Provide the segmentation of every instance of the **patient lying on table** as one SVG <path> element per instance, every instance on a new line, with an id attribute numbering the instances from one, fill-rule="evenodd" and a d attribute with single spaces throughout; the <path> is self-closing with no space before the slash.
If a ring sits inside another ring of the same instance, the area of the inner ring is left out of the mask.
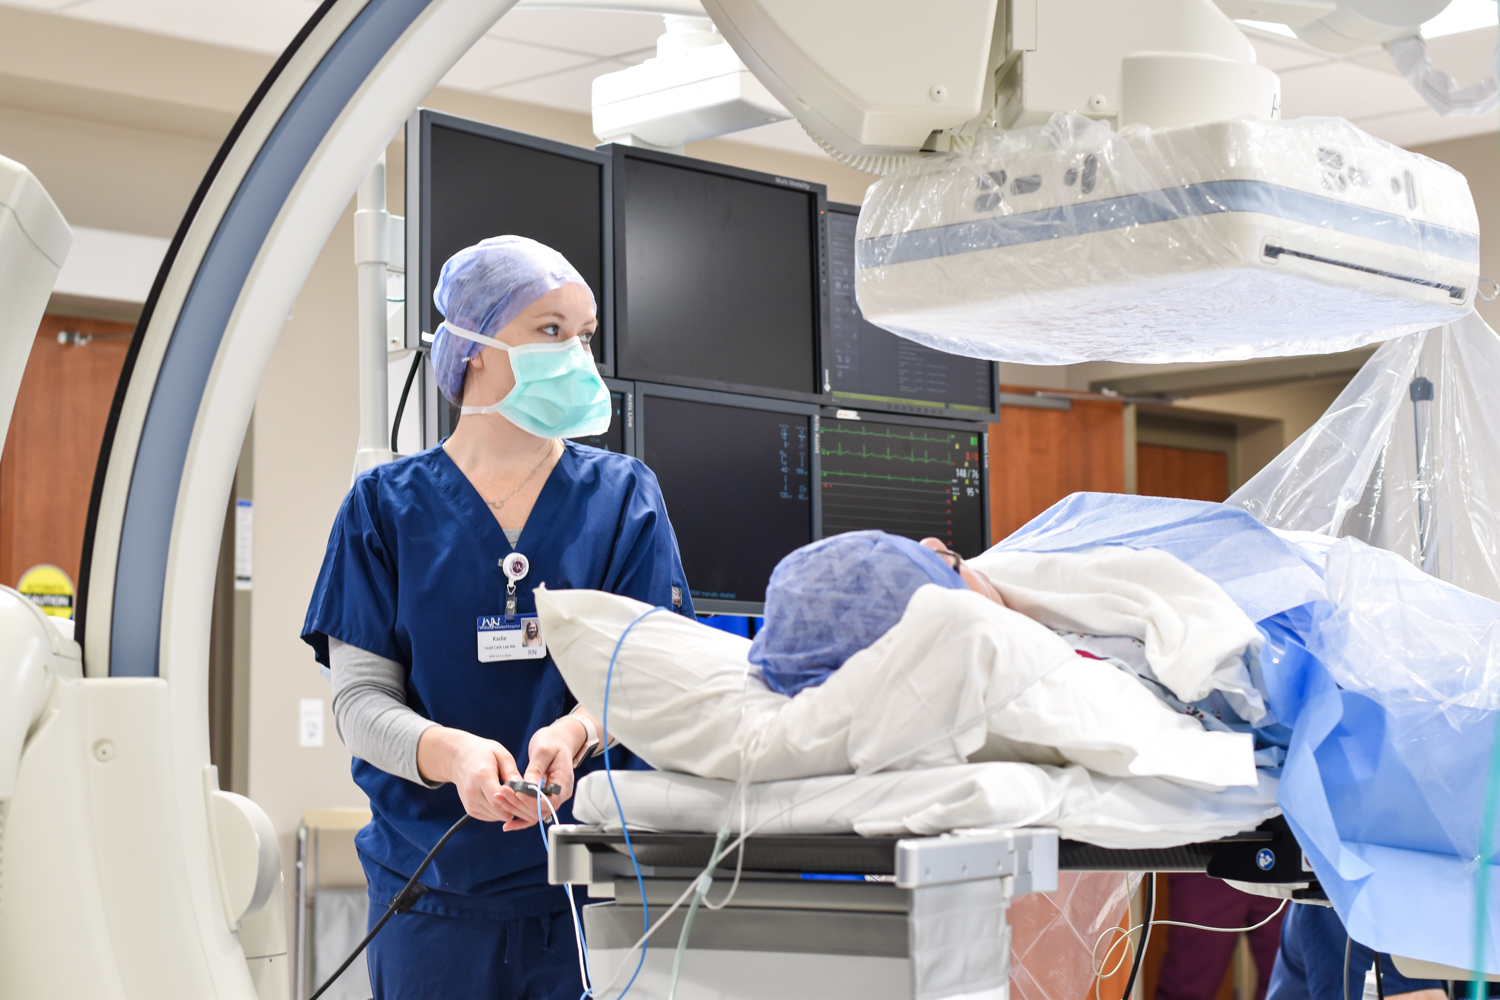
<path id="1" fill-rule="evenodd" d="M 858 531 L 835 536 L 795 550 L 778 564 L 767 587 L 765 622 L 748 654 L 769 688 L 789 696 L 823 682 L 852 655 L 870 646 L 899 622 L 918 588 L 930 584 L 949 589 L 969 589 L 1002 606 L 1008 606 L 998 586 L 934 537 L 919 543 L 880 531 Z M 1157 677 L 1147 657 L 1145 640 L 1132 635 L 1102 635 L 1056 627 L 1052 630 L 1084 658 L 1109 664 L 1136 681 L 1174 712 L 1194 718 L 1208 731 L 1254 733 L 1250 720 L 1265 722 L 1264 702 L 1247 673 L 1238 687 L 1210 690 L 1206 697 L 1188 703 Z M 1258 766 L 1277 766 L 1284 755 L 1277 734 L 1269 730 L 1257 737 L 1256 762 Z M 1055 762 L 1051 756 L 1032 754 L 1027 758 Z"/>

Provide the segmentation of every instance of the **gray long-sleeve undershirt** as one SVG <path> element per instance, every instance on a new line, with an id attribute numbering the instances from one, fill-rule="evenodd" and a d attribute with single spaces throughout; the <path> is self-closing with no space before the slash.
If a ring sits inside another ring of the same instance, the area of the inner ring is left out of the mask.
<path id="1" fill-rule="evenodd" d="M 428 787 L 438 787 L 422 778 L 417 765 L 417 749 L 421 734 L 436 723 L 419 715 L 405 701 L 405 669 L 401 664 L 330 637 L 328 641 L 333 693 L 333 712 L 338 734 L 353 755 L 387 772 Z"/>
<path id="2" fill-rule="evenodd" d="M 405 668 L 399 663 L 329 637 L 329 659 L 333 690 L 333 712 L 338 734 L 353 755 L 387 772 L 428 787 L 439 787 L 421 776 L 417 762 L 417 750 L 421 734 L 436 723 L 416 713 L 405 702 Z M 516 545 L 522 529 L 502 529 L 512 547 Z"/>

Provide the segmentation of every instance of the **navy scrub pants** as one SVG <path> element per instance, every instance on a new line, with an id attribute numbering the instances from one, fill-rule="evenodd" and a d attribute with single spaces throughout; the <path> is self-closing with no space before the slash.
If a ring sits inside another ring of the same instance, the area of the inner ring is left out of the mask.
<path id="1" fill-rule="evenodd" d="M 393 917 L 370 944 L 367 955 L 374 1000 L 408 1000 L 421 997 L 448 1000 L 578 1000 L 583 992 L 572 920 L 567 909 L 550 914 L 511 920 L 470 919 L 410 911 Z M 369 926 L 373 926 L 385 910 L 371 902 Z"/>
<path id="2" fill-rule="evenodd" d="M 1338 914 L 1330 907 L 1292 903 L 1288 908 L 1282 924 L 1281 943 L 1266 1000 L 1342 1000 L 1347 936 Z M 1409 979 L 1399 974 L 1388 955 L 1380 955 L 1384 994 L 1388 997 L 1419 990 L 1444 987 L 1441 981 Z M 1373 965 L 1375 954 L 1362 944 L 1354 941 L 1349 947 L 1348 1000 L 1360 1000 L 1364 989 L 1365 974 Z"/>

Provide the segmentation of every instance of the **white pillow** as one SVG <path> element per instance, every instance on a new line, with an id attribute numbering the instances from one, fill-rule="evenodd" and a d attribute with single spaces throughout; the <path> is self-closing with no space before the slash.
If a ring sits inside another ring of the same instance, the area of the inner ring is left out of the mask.
<path id="1" fill-rule="evenodd" d="M 747 641 L 667 612 L 653 613 L 635 626 L 619 651 L 606 723 L 612 733 L 655 768 L 733 780 L 748 768 L 751 781 L 772 781 L 842 773 L 954 765 L 997 756 L 991 733 L 1019 744 L 1054 748 L 1061 758 L 1116 777 L 1161 776 L 1209 789 L 1257 783 L 1249 735 L 1205 732 L 1196 720 L 1174 713 L 1128 676 L 1107 664 L 1079 657 L 1066 642 L 1040 623 L 972 592 L 925 586 L 916 591 L 899 623 L 870 647 L 855 655 L 822 684 L 789 699 L 770 691 L 751 671 Z M 648 605 L 595 591 L 548 591 L 539 587 L 535 598 L 551 653 L 573 693 L 589 710 L 600 716 L 609 661 L 622 632 Z"/>

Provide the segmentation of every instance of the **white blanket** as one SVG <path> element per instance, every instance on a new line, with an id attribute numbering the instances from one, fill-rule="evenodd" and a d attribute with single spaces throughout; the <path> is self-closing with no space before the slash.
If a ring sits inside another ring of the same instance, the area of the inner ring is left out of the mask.
<path id="1" fill-rule="evenodd" d="M 968 562 L 969 567 L 986 575 L 1009 606 L 1052 628 L 1089 634 L 1130 636 L 1144 641 L 1146 658 L 1158 679 L 1185 703 L 1197 702 L 1217 688 L 1253 724 L 1265 716 L 1264 699 L 1253 685 L 1243 654 L 1260 649 L 1264 639 L 1251 620 L 1214 581 L 1162 550 L 1110 546 L 1079 552 L 1044 553 L 991 550 Z"/>
<path id="2" fill-rule="evenodd" d="M 1047 626 L 971 592 L 927 586 L 916 592 L 900 622 L 876 643 L 852 657 L 824 683 L 789 699 L 770 691 L 751 672 L 744 640 L 662 611 L 641 620 L 619 649 L 606 723 L 612 734 L 658 769 L 733 780 L 747 767 L 756 782 L 897 769 L 933 768 L 1001 758 L 1074 762 L 1105 776 L 1166 778 L 1206 790 L 1258 785 L 1249 735 L 1206 732 L 1196 720 L 1174 713 L 1126 674 L 1102 662 L 1081 658 Z M 572 692 L 592 713 L 603 714 L 605 681 L 611 657 L 623 631 L 648 606 L 626 598 L 592 591 L 549 591 L 539 588 L 535 597 L 549 648 Z"/>
<path id="3" fill-rule="evenodd" d="M 1165 848 L 1227 836 L 1251 828 L 1276 813 L 1274 779 L 1263 775 L 1257 787 L 1209 793 L 1160 779 L 1114 779 L 1095 775 L 1078 765 L 1060 768 L 1017 763 L 984 763 L 863 775 L 838 775 L 748 785 L 743 826 L 765 835 L 792 834 L 929 835 L 968 828 L 1040 826 L 1058 827 L 1063 837 L 1119 849 Z M 613 774 L 631 830 L 716 832 L 727 817 L 734 832 L 741 831 L 741 804 L 735 797 L 736 783 L 671 773 L 627 771 Z M 578 785 L 573 815 L 581 822 L 617 829 L 621 826 L 605 774 L 588 774 Z"/>

